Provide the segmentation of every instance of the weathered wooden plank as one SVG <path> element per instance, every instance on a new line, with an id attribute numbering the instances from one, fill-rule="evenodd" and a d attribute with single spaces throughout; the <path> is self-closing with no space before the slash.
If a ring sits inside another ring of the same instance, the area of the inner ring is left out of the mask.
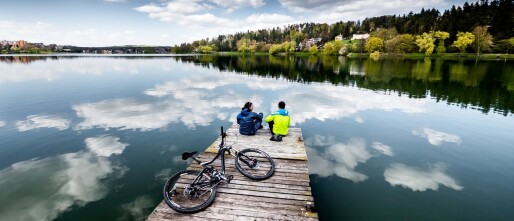
<path id="1" fill-rule="evenodd" d="M 290 128 L 288 136 L 284 137 L 282 142 L 269 141 L 270 134 L 268 130 L 259 130 L 255 136 L 247 136 L 239 135 L 237 126 L 233 126 L 227 132 L 228 136 L 227 143 L 237 149 L 252 148 L 260 149 L 266 152 L 273 158 L 276 168 L 275 173 L 271 178 L 260 181 L 251 180 L 239 173 L 234 164 L 234 155 L 225 155 L 226 174 L 234 177 L 231 183 L 219 185 L 214 203 L 204 211 L 192 214 L 182 214 L 170 209 L 163 200 L 148 217 L 147 221 L 182 220 L 303 220 L 318 220 L 317 214 L 306 211 L 305 204 L 314 202 L 311 192 L 306 153 L 300 128 Z M 222 139 L 218 139 L 197 157 L 203 162 L 209 162 L 214 156 Z M 194 162 L 187 168 L 199 170 L 203 168 Z M 212 165 L 221 170 L 221 159 L 217 159 Z M 192 177 L 185 177 L 178 182 L 185 184 L 190 181 Z M 256 171 L 263 171 L 267 168 L 260 169 Z"/>
<path id="2" fill-rule="evenodd" d="M 225 193 L 229 193 L 242 195 L 255 196 L 260 196 L 272 198 L 283 199 L 299 200 L 306 201 L 313 201 L 313 200 L 312 196 L 298 195 L 287 194 L 277 193 L 260 192 L 251 190 L 242 190 L 227 188 L 220 188 L 219 187 L 218 192 Z"/>

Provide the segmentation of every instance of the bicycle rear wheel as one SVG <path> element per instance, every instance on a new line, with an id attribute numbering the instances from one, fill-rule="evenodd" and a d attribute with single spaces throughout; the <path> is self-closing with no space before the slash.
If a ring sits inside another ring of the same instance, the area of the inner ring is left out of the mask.
<path id="1" fill-rule="evenodd" d="M 252 148 L 247 148 L 249 149 L 244 149 L 238 152 L 235 161 L 236 168 L 245 176 L 252 179 L 257 180 L 263 180 L 268 178 L 272 176 L 275 171 L 275 165 L 273 160 L 268 154 L 261 150 Z"/>
<path id="2" fill-rule="evenodd" d="M 190 170 L 185 170 L 176 173 L 169 178 L 164 187 L 163 193 L 165 202 L 174 210 L 181 213 L 194 213 L 205 209 L 212 204 L 216 194 L 217 186 L 211 186 L 207 176 L 201 176 L 197 182 L 193 183 L 193 182 L 202 171 Z"/>

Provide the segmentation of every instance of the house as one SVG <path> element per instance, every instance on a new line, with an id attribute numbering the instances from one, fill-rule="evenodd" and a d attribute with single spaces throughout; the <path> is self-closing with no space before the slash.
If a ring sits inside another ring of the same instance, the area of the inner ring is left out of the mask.
<path id="1" fill-rule="evenodd" d="M 366 33 L 364 34 L 355 34 L 353 35 L 351 40 L 364 40 L 369 38 L 370 36 L 370 35 Z"/>
<path id="2" fill-rule="evenodd" d="M 320 42 L 321 42 L 322 38 L 310 38 L 312 39 L 308 39 L 308 41 L 306 43 L 306 48 L 310 48 L 311 46 L 316 45 Z"/>
<path id="3" fill-rule="evenodd" d="M 343 40 L 343 36 L 340 34 L 335 37 L 335 41 L 342 41 Z"/>

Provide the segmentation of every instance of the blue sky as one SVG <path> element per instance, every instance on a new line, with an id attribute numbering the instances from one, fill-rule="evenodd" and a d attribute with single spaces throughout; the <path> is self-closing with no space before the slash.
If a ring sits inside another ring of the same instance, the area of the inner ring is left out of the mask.
<path id="1" fill-rule="evenodd" d="M 32 42 L 67 44 L 81 46 L 104 46 L 133 44 L 142 45 L 172 45 L 210 37 L 242 31 L 273 27 L 302 22 L 320 22 L 333 23 L 338 21 L 361 20 L 367 17 L 395 14 L 405 14 L 411 11 L 417 12 L 423 8 L 435 8 L 443 10 L 455 5 L 462 5 L 465 0 L 393 0 L 387 1 L 377 0 L 215 0 L 58 0 L 0 0 L 0 40 L 26 40 Z"/>

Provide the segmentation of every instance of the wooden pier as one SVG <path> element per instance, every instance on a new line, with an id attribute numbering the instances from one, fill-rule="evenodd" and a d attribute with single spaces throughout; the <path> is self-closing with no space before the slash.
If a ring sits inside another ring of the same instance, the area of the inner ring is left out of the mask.
<path id="1" fill-rule="evenodd" d="M 219 187 L 213 204 L 205 210 L 194 214 L 182 214 L 172 210 L 163 200 L 148 217 L 146 221 L 183 220 L 318 220 L 318 213 L 307 211 L 309 206 L 314 206 L 314 201 L 310 189 L 306 153 L 301 130 L 300 128 L 289 128 L 289 134 L 280 142 L 269 141 L 271 135 L 267 129 L 259 130 L 255 136 L 246 136 L 238 134 L 238 126 L 236 125 L 227 130 L 227 145 L 232 145 L 235 149 L 257 148 L 266 152 L 273 158 L 276 165 L 276 171 L 271 178 L 261 181 L 256 181 L 245 177 L 236 170 L 234 163 L 234 156 L 226 156 L 226 174 L 235 176 L 232 181 Z M 218 139 L 198 156 L 203 163 L 213 158 L 217 152 L 221 138 Z M 191 164 L 187 169 L 202 169 L 198 164 Z M 217 159 L 213 165 L 221 170 L 221 160 Z"/>

